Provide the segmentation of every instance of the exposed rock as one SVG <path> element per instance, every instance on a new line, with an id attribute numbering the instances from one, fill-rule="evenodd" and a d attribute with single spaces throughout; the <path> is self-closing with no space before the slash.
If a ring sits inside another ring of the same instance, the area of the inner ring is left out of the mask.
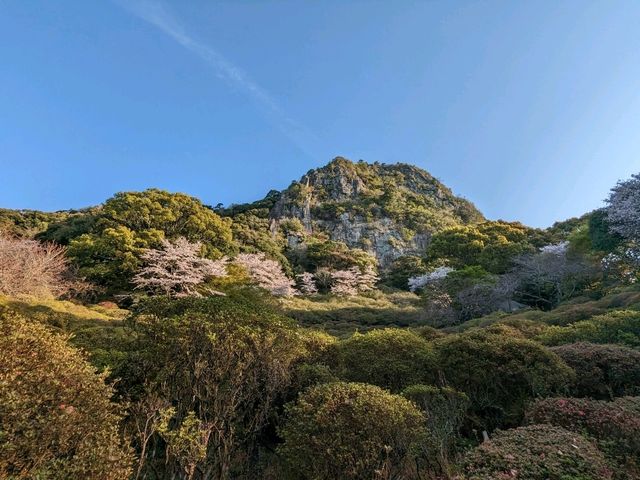
<path id="1" fill-rule="evenodd" d="M 454 195 L 450 190 L 427 172 L 411 165 L 401 164 L 389 165 L 376 163 L 354 162 L 338 157 L 324 167 L 312 170 L 280 194 L 269 213 L 272 232 L 276 232 L 280 223 L 287 219 L 300 219 L 308 235 L 325 232 L 332 240 L 344 242 L 350 247 L 357 247 L 374 254 L 383 268 L 400 255 L 424 253 L 432 234 L 448 226 L 483 220 L 482 216 L 470 202 Z M 298 246 L 300 239 L 288 240 Z"/>

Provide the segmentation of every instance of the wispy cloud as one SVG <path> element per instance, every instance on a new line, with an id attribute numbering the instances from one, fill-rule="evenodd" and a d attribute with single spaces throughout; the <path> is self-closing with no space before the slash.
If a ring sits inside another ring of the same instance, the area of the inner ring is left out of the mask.
<path id="1" fill-rule="evenodd" d="M 115 0 L 117 4 L 135 16 L 152 25 L 175 41 L 187 50 L 199 57 L 210 66 L 217 77 L 243 92 L 255 101 L 268 119 L 273 124 L 301 150 L 311 156 L 317 156 L 319 139 L 303 125 L 286 114 L 278 104 L 271 94 L 264 89 L 247 75 L 244 71 L 227 59 L 214 48 L 193 38 L 175 16 L 163 3 L 153 0 Z"/>

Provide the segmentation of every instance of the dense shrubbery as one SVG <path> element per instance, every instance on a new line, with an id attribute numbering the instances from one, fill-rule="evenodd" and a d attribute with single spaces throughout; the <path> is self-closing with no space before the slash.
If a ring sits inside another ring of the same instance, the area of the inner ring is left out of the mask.
<path id="1" fill-rule="evenodd" d="M 562 392 L 573 379 L 573 371 L 556 355 L 535 342 L 520 337 L 507 334 L 509 332 L 474 331 L 466 333 L 447 336 L 434 342 L 437 362 L 447 383 L 468 395 L 471 402 L 470 410 L 474 424 L 484 429 L 517 425 L 523 416 L 526 403 L 533 398 Z"/>
<path id="2" fill-rule="evenodd" d="M 398 392 L 408 386 L 420 383 L 433 383 L 437 378 L 435 360 L 433 350 L 429 343 L 418 335 L 407 330 L 393 329 L 382 329 L 369 332 L 363 335 L 358 333 L 347 339 L 335 345 L 335 371 L 342 378 L 348 381 L 368 383 L 382 387 L 394 392 Z"/>
<path id="3" fill-rule="evenodd" d="M 552 348 L 551 350 L 563 359 L 576 373 L 575 381 L 571 390 L 572 396 L 583 397 L 590 397 L 602 399 L 609 399 L 620 396 L 640 394 L 640 352 L 624 347 L 616 345 L 600 345 L 581 342 Z"/>
<path id="4" fill-rule="evenodd" d="M 452 388 L 417 384 L 406 388 L 402 393 L 404 397 L 415 403 L 425 414 L 428 440 L 423 447 L 425 454 L 421 460 L 426 463 L 428 470 L 447 475 L 451 471 L 450 458 L 454 453 L 459 434 L 469 403 L 467 395 Z"/>
<path id="5" fill-rule="evenodd" d="M 627 407 L 627 400 L 608 402 L 586 399 L 564 398 L 550 398 L 537 401 L 528 409 L 527 418 L 530 423 L 540 423 L 556 425 L 580 433 L 589 435 L 613 461 L 613 464 L 624 466 L 628 469 L 636 469 L 640 463 L 640 416 L 637 411 Z"/>
<path id="6" fill-rule="evenodd" d="M 314 387 L 302 394 L 297 402 L 287 407 L 287 421 L 280 430 L 284 442 L 279 451 L 292 478 L 314 480 L 416 478 L 409 475 L 415 467 L 413 460 L 418 452 L 418 446 L 425 441 L 425 418 L 413 403 L 399 396 L 393 395 L 375 386 L 355 383 L 330 383 Z"/>
<path id="7" fill-rule="evenodd" d="M 578 480 L 604 480 L 612 478 L 612 473 L 603 455 L 594 444 L 577 434 L 558 427 L 546 425 L 536 425 L 497 432 L 492 440 L 482 444 L 466 457 L 464 469 L 466 480 L 499 480 L 503 479 L 538 480 Z"/>
<path id="8" fill-rule="evenodd" d="M 230 476 L 248 474 L 247 469 L 255 466 L 242 461 L 243 456 L 255 454 L 256 440 L 273 415 L 276 402 L 286 393 L 291 381 L 292 365 L 305 355 L 305 348 L 297 331 L 288 319 L 269 312 L 268 306 L 250 301 L 225 297 L 213 297 L 205 299 L 185 299 L 176 301 L 157 299 L 141 306 L 135 320 L 144 354 L 138 374 L 140 383 L 146 386 L 145 398 L 159 398 L 165 406 L 173 406 L 163 437 L 180 435 L 180 429 L 195 425 L 206 434 L 206 440 L 197 436 L 189 444 L 191 449 L 203 453 L 196 457 L 186 458 L 174 455 L 171 450 L 164 451 L 163 444 L 157 436 L 152 438 L 154 447 L 143 461 L 154 468 L 164 463 L 167 474 L 179 474 L 188 462 L 193 462 L 194 478 L 226 478 Z M 138 438 L 138 444 L 142 445 L 145 438 Z"/>
<path id="9" fill-rule="evenodd" d="M 545 330 L 538 338 L 542 343 L 549 345 L 559 345 L 583 341 L 603 344 L 614 343 L 626 345 L 633 347 L 640 347 L 640 313 L 636 311 L 625 310 L 623 311 L 614 311 L 562 327 L 553 326 Z"/>
<path id="10" fill-rule="evenodd" d="M 131 473 L 132 455 L 118 432 L 123 409 L 111 403 L 112 389 L 104 383 L 104 375 L 98 375 L 77 350 L 67 345 L 65 337 L 51 334 L 44 326 L 20 317 L 10 311 L 2 311 L 0 315 L 0 477 L 16 479 L 37 478 L 65 479 L 74 478 L 122 480 Z"/>

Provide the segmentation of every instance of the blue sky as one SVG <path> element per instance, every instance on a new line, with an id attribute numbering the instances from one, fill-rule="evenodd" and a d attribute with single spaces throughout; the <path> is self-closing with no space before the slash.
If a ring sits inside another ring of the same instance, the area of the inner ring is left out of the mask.
<path id="1" fill-rule="evenodd" d="M 102 2 L 7 0 L 0 3 L 0 207 L 54 210 L 95 205 L 118 191 L 156 187 L 193 194 L 209 204 L 252 201 L 340 155 L 356 160 L 411 163 L 423 167 L 478 206 L 490 218 L 504 218 L 541 226 L 597 208 L 614 182 L 640 170 L 640 2 L 630 1 L 492 1 L 476 2 L 288 1 L 168 2 L 128 0 Z"/>

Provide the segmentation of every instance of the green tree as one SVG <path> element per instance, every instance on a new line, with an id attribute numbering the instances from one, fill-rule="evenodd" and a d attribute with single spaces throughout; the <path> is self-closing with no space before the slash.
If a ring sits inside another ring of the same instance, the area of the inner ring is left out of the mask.
<path id="1" fill-rule="evenodd" d="M 119 408 L 110 401 L 114 390 L 104 382 L 105 375 L 98 375 L 77 349 L 68 345 L 64 337 L 50 333 L 43 325 L 20 317 L 9 311 L 0 312 L 0 477 L 14 479 L 62 479 L 79 478 L 97 480 L 120 480 L 130 475 L 132 458 L 129 448 L 124 446 L 119 433 L 119 424 L 122 418 Z"/>
<path id="2" fill-rule="evenodd" d="M 458 226 L 448 228 L 434 235 L 427 251 L 428 258 L 431 262 L 444 261 L 454 268 L 462 268 L 468 266 L 480 266 L 489 272 L 499 274 L 507 272 L 511 268 L 513 259 L 520 255 L 535 251 L 534 244 L 539 242 L 539 232 L 516 222 L 488 221 L 476 225 Z"/>
<path id="3" fill-rule="evenodd" d="M 612 252 L 624 242 L 623 237 L 611 229 L 609 222 L 607 218 L 607 213 L 606 209 L 597 209 L 590 215 L 588 225 L 588 230 L 592 245 L 595 250 L 605 252 Z"/>
<path id="4" fill-rule="evenodd" d="M 456 226 L 444 230 L 434 235 L 432 239 L 427 252 L 428 258 L 432 261 L 438 259 L 442 259 L 446 260 L 455 268 L 460 268 L 469 265 L 478 265 L 480 256 L 486 244 L 489 240 L 489 236 L 482 234 L 475 226 Z"/>
<path id="5" fill-rule="evenodd" d="M 306 270 L 313 271 L 322 268 L 328 268 L 334 270 L 345 270 L 355 266 L 363 269 L 369 266 L 376 266 L 376 259 L 371 255 L 360 249 L 350 248 L 344 243 L 330 240 L 326 241 L 315 240 L 311 240 L 308 244 L 306 252 Z"/>
<path id="6" fill-rule="evenodd" d="M 405 290 L 409 290 L 408 279 L 412 277 L 416 277 L 427 272 L 427 268 L 422 258 L 415 256 L 408 255 L 406 256 L 402 256 L 395 259 L 383 276 L 382 283 L 389 286 Z"/>
<path id="7" fill-rule="evenodd" d="M 179 193 L 174 194 L 156 189 L 151 189 L 141 192 L 131 192 L 119 193 L 107 201 L 97 213 L 90 231 L 70 241 L 68 254 L 80 268 L 81 273 L 96 283 L 114 290 L 130 288 L 130 279 L 140 266 L 143 250 L 149 248 L 159 248 L 162 240 L 183 237 L 192 242 L 201 242 L 205 257 L 215 259 L 226 253 L 232 253 L 236 249 L 231 230 L 231 220 L 222 218 L 195 198 Z"/>
<path id="8" fill-rule="evenodd" d="M 314 480 L 355 479 L 384 479 L 399 478 L 397 474 L 403 474 L 403 478 L 411 478 L 408 473 L 413 467 L 417 446 L 425 440 L 424 416 L 413 403 L 400 396 L 393 395 L 375 386 L 363 384 L 338 382 L 315 386 L 302 393 L 296 403 L 290 404 L 286 410 L 286 421 L 280 432 L 284 442 L 279 449 L 292 478 Z"/>

